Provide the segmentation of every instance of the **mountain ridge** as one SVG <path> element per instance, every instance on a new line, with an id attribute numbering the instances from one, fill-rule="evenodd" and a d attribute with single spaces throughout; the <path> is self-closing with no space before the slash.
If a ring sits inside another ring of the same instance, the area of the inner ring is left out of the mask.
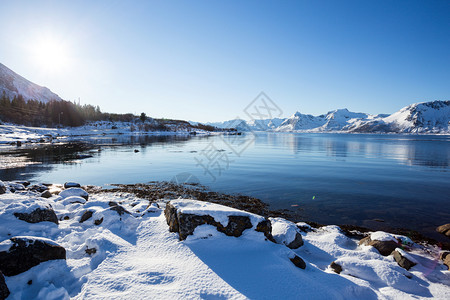
<path id="1" fill-rule="evenodd" d="M 374 115 L 357 112 L 352 112 L 345 108 L 333 110 L 318 116 L 314 116 L 310 114 L 304 114 L 298 111 L 287 118 L 282 118 L 258 120 L 247 121 L 239 119 L 239 122 L 232 120 L 221 122 L 208 123 L 220 128 L 225 128 L 234 122 L 239 125 L 230 127 L 242 130 L 246 127 L 249 130 L 283 132 L 337 132 L 360 133 L 407 133 L 450 134 L 450 100 L 435 100 L 435 101 L 415 103 L 407 106 L 392 114 L 382 114 Z M 274 127 L 274 123 L 279 124 Z M 267 126 L 267 124 L 272 124 L 272 126 Z"/>
<path id="2" fill-rule="evenodd" d="M 0 96 L 4 92 L 6 96 L 10 99 L 22 95 L 25 101 L 31 100 L 35 100 L 46 103 L 52 100 L 56 100 L 58 101 L 62 100 L 56 93 L 52 92 L 49 88 L 38 85 L 32 82 L 8 68 L 4 64 L 0 63 Z"/>

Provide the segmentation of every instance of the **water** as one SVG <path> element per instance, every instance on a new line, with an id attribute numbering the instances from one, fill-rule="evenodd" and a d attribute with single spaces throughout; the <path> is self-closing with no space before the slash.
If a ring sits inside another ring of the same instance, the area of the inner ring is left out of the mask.
<path id="1" fill-rule="evenodd" d="M 272 209 L 287 209 L 296 211 L 302 219 L 327 224 L 353 224 L 377 229 L 406 228 L 416 230 L 433 237 L 440 237 L 434 232 L 437 226 L 450 222 L 450 136 L 375 135 L 259 133 L 255 135 L 195 137 L 149 136 L 138 138 L 119 136 L 114 139 L 106 137 L 90 139 L 99 147 L 88 151 L 94 157 L 77 161 L 54 160 L 55 153 L 47 151 L 25 151 L 28 158 L 41 164 L 0 170 L 0 178 L 4 180 L 26 179 L 36 182 L 55 182 L 76 181 L 86 185 L 106 185 L 112 183 L 134 183 L 158 180 L 171 180 L 175 177 L 183 181 L 188 173 L 213 190 L 228 193 L 240 193 L 256 197 L 270 204 Z M 206 170 L 200 166 L 199 162 L 205 165 L 209 161 L 213 164 Z M 9 156 L 4 151 L 2 156 Z"/>

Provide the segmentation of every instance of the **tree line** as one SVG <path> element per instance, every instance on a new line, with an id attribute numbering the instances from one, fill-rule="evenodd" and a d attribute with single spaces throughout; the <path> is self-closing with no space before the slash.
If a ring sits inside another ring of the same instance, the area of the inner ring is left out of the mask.
<path id="1" fill-rule="evenodd" d="M 29 126 L 46 126 L 50 127 L 65 126 L 80 126 L 86 123 L 86 121 L 109 121 L 113 122 L 120 121 L 131 121 L 136 117 L 132 114 L 121 114 L 105 113 L 101 112 L 100 107 L 87 104 L 81 105 L 73 102 L 61 100 L 52 100 L 46 103 L 35 100 L 31 100 L 25 101 L 24 97 L 19 94 L 11 99 L 3 92 L 0 99 L 0 121 Z"/>

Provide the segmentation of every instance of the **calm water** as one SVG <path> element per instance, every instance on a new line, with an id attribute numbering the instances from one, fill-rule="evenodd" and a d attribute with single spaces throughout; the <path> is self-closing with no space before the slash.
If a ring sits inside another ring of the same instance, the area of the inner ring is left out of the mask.
<path id="1" fill-rule="evenodd" d="M 284 134 L 262 133 L 257 135 L 196 137 L 161 137 L 149 136 L 138 138 L 126 137 L 91 139 L 102 151 L 95 150 L 86 151 L 94 157 L 74 162 L 54 161 L 48 151 L 29 154 L 32 159 L 42 162 L 41 164 L 5 170 L 0 170 L 0 179 L 7 180 L 27 179 L 36 182 L 55 182 L 76 181 L 82 184 L 105 185 L 112 183 L 131 183 L 177 179 L 183 182 L 189 174 L 214 190 L 229 193 L 240 193 L 255 196 L 270 204 L 271 208 L 296 210 L 304 219 L 321 223 L 352 224 L 382 229 L 397 227 L 414 229 L 435 237 L 435 227 L 450 222 L 450 136 L 362 135 L 332 134 Z"/>

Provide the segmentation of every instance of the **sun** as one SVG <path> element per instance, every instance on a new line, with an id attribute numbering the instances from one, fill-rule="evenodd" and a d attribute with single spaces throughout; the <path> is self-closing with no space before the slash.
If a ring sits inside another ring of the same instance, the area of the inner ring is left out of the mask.
<path id="1" fill-rule="evenodd" d="M 33 61 L 41 68 L 46 71 L 51 72 L 55 72 L 62 71 L 68 67 L 69 63 L 69 55 L 67 46 L 63 42 L 51 37 L 47 37 L 38 40 L 35 44 L 32 50 L 33 52 Z"/>

